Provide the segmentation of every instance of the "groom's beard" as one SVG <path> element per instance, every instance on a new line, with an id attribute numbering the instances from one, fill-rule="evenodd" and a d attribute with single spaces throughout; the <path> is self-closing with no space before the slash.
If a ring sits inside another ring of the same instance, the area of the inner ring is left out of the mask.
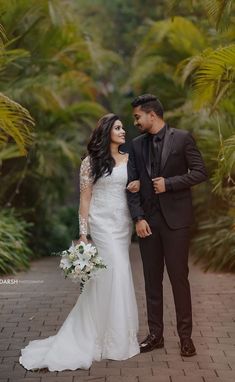
<path id="1" fill-rule="evenodd" d="M 141 126 L 143 125 L 137 124 L 136 126 L 140 132 L 141 133 L 145 133 L 145 128 L 143 127 Z"/>
<path id="2" fill-rule="evenodd" d="M 138 124 L 137 127 L 141 134 L 147 133 L 148 132 L 148 128 L 142 126 Z"/>

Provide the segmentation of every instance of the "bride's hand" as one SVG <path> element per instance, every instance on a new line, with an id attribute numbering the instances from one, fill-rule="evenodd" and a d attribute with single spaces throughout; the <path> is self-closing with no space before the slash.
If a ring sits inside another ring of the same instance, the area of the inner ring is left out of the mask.
<path id="1" fill-rule="evenodd" d="M 88 244 L 88 240 L 86 236 L 87 235 L 80 235 L 79 239 L 77 240 L 73 240 L 74 245 L 77 245 L 81 243 L 81 242 L 85 242 L 83 243 Z"/>
<path id="2" fill-rule="evenodd" d="M 128 191 L 132 192 L 133 193 L 139 192 L 140 188 L 140 182 L 139 180 L 135 180 L 135 181 L 130 182 L 127 187 Z"/>

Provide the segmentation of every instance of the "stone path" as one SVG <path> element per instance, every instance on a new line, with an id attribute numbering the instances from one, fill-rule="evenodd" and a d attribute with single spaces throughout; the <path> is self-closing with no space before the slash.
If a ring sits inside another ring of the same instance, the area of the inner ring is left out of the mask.
<path id="1" fill-rule="evenodd" d="M 34 261 L 29 272 L 21 272 L 14 276 L 0 278 L 0 382 L 83 382 L 87 381 L 98 382 L 228 382 L 235 382 L 235 275 L 223 274 L 204 273 L 197 267 L 190 265 L 190 277 L 192 292 L 194 320 L 193 338 L 197 349 L 197 356 L 190 358 L 182 358 L 179 354 L 178 338 L 176 332 L 174 307 L 170 285 L 166 274 L 164 281 L 164 296 L 165 348 L 156 350 L 146 354 L 139 355 L 125 362 L 105 361 L 93 364 L 89 371 L 82 370 L 57 372 L 34 372 L 26 371 L 18 362 L 20 351 L 31 339 L 43 338 L 56 333 L 77 299 L 77 285 L 63 279 L 57 266 L 59 259 L 51 257 Z M 145 300 L 143 278 L 140 256 L 137 244 L 132 244 L 131 258 L 139 310 L 140 327 L 139 338 L 142 339 L 147 333 Z M 14 284 L 5 285 L 7 279 Z"/>

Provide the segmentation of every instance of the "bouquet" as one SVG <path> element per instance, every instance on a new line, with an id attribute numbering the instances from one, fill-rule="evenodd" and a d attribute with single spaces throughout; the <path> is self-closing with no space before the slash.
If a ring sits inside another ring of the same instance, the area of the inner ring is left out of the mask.
<path id="1" fill-rule="evenodd" d="M 80 282 L 80 289 L 82 293 L 85 283 L 90 279 L 95 277 L 96 273 L 99 269 L 107 268 L 102 259 L 99 255 L 96 247 L 90 243 L 86 244 L 83 241 L 78 244 L 74 244 L 73 242 L 69 249 L 58 253 L 62 257 L 60 263 L 60 267 L 63 271 L 65 278 L 69 278 L 74 282 Z"/>

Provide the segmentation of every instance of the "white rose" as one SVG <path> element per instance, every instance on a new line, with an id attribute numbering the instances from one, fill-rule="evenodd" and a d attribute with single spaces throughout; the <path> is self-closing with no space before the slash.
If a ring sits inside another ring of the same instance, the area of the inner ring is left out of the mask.
<path id="1" fill-rule="evenodd" d="M 88 272 L 92 271 L 93 268 L 93 264 L 89 264 L 91 265 L 86 265 L 86 272 Z"/>
<path id="2" fill-rule="evenodd" d="M 70 268 L 72 264 L 69 260 L 68 258 L 62 258 L 60 262 L 60 268 L 65 269 L 66 269 Z"/>
<path id="3" fill-rule="evenodd" d="M 79 275 L 81 272 L 80 266 L 78 265 L 77 265 L 74 270 L 77 275 Z"/>

